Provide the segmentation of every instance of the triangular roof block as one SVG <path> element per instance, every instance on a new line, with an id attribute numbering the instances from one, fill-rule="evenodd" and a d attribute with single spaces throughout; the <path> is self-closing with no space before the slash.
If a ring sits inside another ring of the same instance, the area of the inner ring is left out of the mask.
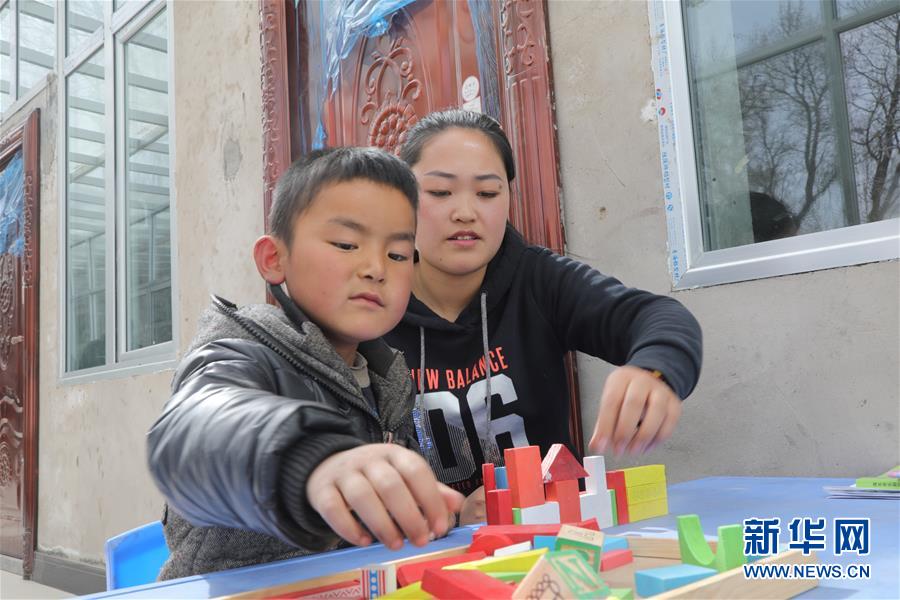
<path id="1" fill-rule="evenodd" d="M 568 480 L 584 478 L 589 476 L 582 466 L 579 462 L 564 444 L 553 444 L 544 458 L 541 465 L 543 478 L 544 483 L 556 482 Z"/>

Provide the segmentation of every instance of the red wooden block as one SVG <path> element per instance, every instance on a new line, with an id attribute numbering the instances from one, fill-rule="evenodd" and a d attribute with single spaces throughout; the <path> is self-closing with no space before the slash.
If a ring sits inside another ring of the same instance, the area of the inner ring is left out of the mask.
<path id="1" fill-rule="evenodd" d="M 488 492 L 496 489 L 495 468 L 493 464 L 487 463 L 482 465 L 482 470 L 483 482 L 485 494 Z"/>
<path id="2" fill-rule="evenodd" d="M 560 523 L 569 523 L 581 521 L 581 505 L 579 488 L 577 480 L 571 479 L 572 480 L 557 481 L 546 484 L 547 494 L 547 500 L 553 500 L 559 503 Z"/>
<path id="3" fill-rule="evenodd" d="M 508 536 L 500 534 L 487 534 L 476 537 L 473 536 L 473 541 L 466 552 L 472 553 L 477 552 L 482 552 L 488 555 L 492 555 L 497 548 L 505 547 L 516 543 Z"/>
<path id="4" fill-rule="evenodd" d="M 606 472 L 607 488 L 615 490 L 617 523 L 621 525 L 629 523 L 628 503 L 624 472 L 621 470 L 615 470 Z"/>
<path id="5" fill-rule="evenodd" d="M 507 448 L 504 453 L 507 470 L 507 476 L 509 487 L 512 493 L 512 503 L 514 507 L 523 508 L 540 505 L 545 502 L 542 476 L 540 451 L 538 445 L 518 448 Z"/>
<path id="6" fill-rule="evenodd" d="M 568 480 L 575 480 L 588 477 L 589 473 L 583 468 L 581 464 L 564 444 L 553 444 L 544 458 L 541 464 L 542 476 L 544 483 L 556 482 Z"/>
<path id="7" fill-rule="evenodd" d="M 558 534 L 561 524 L 541 524 L 537 525 L 485 525 L 473 532 L 473 543 L 469 548 L 469 552 L 482 549 L 473 547 L 483 537 L 488 536 L 505 538 L 510 541 L 505 545 L 527 541 L 533 541 L 533 537 L 537 535 L 554 536 Z M 596 517 L 576 523 L 569 523 L 574 526 L 599 532 L 599 526 Z"/>
<path id="8" fill-rule="evenodd" d="M 503 600 L 511 598 L 515 588 L 478 570 L 454 570 L 426 569 L 422 581 L 422 589 L 439 600 L 453 600 L 464 598 L 483 600 L 492 599 Z"/>
<path id="9" fill-rule="evenodd" d="M 633 562 L 633 557 L 631 549 L 621 549 L 619 550 L 613 550 L 603 553 L 601 556 L 600 571 L 606 571 L 611 570 L 621 566 Z"/>
<path id="10" fill-rule="evenodd" d="M 400 587 L 404 587 L 416 582 L 421 581 L 425 570 L 431 568 L 439 569 L 449 565 L 479 560 L 487 556 L 485 552 L 479 551 L 441 558 L 412 563 L 407 563 L 399 567 L 397 571 L 397 579 Z"/>
<path id="11" fill-rule="evenodd" d="M 487 492 L 486 499 L 487 523 L 490 525 L 513 525 L 512 497 L 510 490 L 506 489 L 495 490 Z"/>

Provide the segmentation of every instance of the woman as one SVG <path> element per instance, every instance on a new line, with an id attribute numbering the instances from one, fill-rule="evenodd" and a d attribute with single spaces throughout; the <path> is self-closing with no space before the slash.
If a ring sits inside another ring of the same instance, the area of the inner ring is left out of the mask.
<path id="1" fill-rule="evenodd" d="M 525 242 L 507 222 L 515 167 L 510 144 L 498 122 L 483 114 L 452 110 L 428 115 L 409 131 L 400 155 L 413 169 L 420 189 L 413 296 L 401 324 L 385 337 L 389 344 L 404 351 L 418 390 L 415 417 L 424 452 L 440 480 L 471 497 L 461 518 L 463 523 L 481 519 L 483 493 L 473 495 L 482 483 L 480 465 L 484 462 L 502 463 L 502 447 L 538 445 L 544 454 L 552 443 L 569 444 L 567 383 L 563 358 L 569 350 L 581 351 L 620 366 L 607 378 L 590 447 L 593 452 L 641 452 L 669 438 L 681 414 L 681 400 L 691 392 L 699 376 L 701 360 L 701 331 L 694 317 L 676 300 L 630 288 L 586 265 Z"/>

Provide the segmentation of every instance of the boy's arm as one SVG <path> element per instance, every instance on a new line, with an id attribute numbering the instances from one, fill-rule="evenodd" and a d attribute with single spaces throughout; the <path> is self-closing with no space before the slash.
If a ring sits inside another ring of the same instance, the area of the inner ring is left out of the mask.
<path id="1" fill-rule="evenodd" d="M 314 467 L 333 454 L 361 445 L 344 414 L 316 400 L 317 391 L 301 375 L 276 368 L 264 346 L 244 340 L 221 340 L 201 347 L 183 360 L 175 376 L 173 396 L 148 434 L 148 458 L 152 476 L 172 507 L 195 525 L 242 528 L 272 535 L 294 545 L 317 550 L 332 544 L 337 537 L 309 506 L 305 496 L 306 482 Z M 271 392 L 280 386 L 291 385 L 293 398 Z"/>
<path id="2" fill-rule="evenodd" d="M 563 347 L 568 350 L 578 350 L 617 365 L 627 365 L 658 372 L 680 398 L 686 398 L 698 382 L 702 357 L 702 334 L 698 322 L 682 304 L 672 298 L 625 286 L 616 279 L 605 275 L 587 265 L 545 250 L 537 254 L 533 291 L 536 300 L 552 323 Z"/>

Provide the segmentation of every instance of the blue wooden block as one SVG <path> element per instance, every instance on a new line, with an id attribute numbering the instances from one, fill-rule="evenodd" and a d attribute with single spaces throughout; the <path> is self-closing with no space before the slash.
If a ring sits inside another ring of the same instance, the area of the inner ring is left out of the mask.
<path id="1" fill-rule="evenodd" d="M 635 572 L 635 584 L 638 595 L 646 597 L 662 593 L 717 574 L 717 570 L 691 565 L 682 564 L 666 567 L 661 567 Z"/>
<path id="2" fill-rule="evenodd" d="M 551 551 L 555 551 L 556 536 L 537 535 L 533 539 L 533 549 L 535 550 L 546 547 Z"/>
<path id="3" fill-rule="evenodd" d="M 618 550 L 628 549 L 629 545 L 627 539 L 623 537 L 605 536 L 603 542 L 603 547 L 602 545 L 603 552 Z"/>
<path id="4" fill-rule="evenodd" d="M 496 489 L 509 489 L 506 467 L 495 467 L 495 479 Z"/>

